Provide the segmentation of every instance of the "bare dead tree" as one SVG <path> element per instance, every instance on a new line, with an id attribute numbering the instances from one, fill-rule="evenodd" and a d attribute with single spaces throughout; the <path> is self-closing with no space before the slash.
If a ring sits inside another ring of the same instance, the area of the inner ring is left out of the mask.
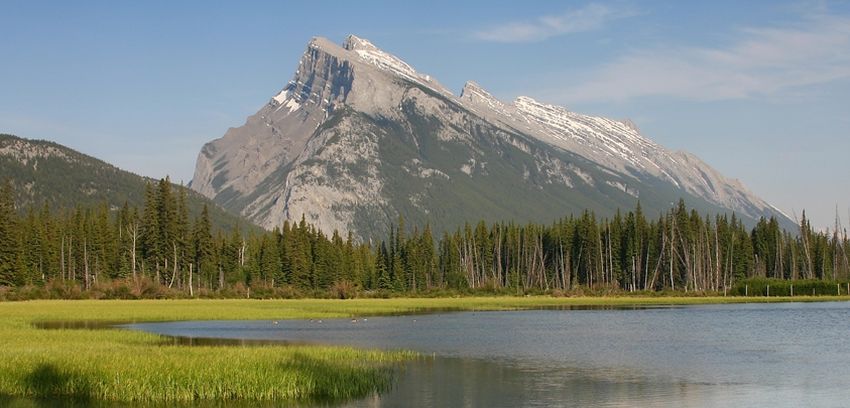
<path id="1" fill-rule="evenodd" d="M 127 226 L 127 232 L 130 237 L 131 241 L 130 255 L 131 265 L 131 270 L 134 282 L 137 281 L 137 263 L 136 259 L 137 253 L 138 226 L 138 224 L 135 220 L 132 224 Z"/>

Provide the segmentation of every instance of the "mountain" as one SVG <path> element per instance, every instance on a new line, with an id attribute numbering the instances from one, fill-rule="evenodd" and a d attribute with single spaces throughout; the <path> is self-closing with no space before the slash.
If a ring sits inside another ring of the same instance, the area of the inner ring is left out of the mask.
<path id="1" fill-rule="evenodd" d="M 39 208 L 46 203 L 53 209 L 72 208 L 76 205 L 91 206 L 107 203 L 114 209 L 120 208 L 125 202 L 140 209 L 144 206 L 145 184 L 156 181 L 120 169 L 100 160 L 53 142 L 27 139 L 0 133 L 0 182 L 10 181 L 14 188 L 16 205 L 23 208 L 34 207 Z M 187 188 L 187 206 L 192 216 L 198 215 L 206 203 L 213 226 L 229 231 L 237 225 L 249 228 L 250 222 L 231 214 L 204 196 Z"/>
<path id="2" fill-rule="evenodd" d="M 242 126 L 229 129 L 224 136 L 205 144 L 198 157 L 191 188 L 266 228 L 303 217 L 325 231 L 352 232 L 361 237 L 379 236 L 400 214 L 411 224 L 422 226 L 428 221 L 438 231 L 476 220 L 548 221 L 590 208 L 603 217 L 613 214 L 618 208 L 631 209 L 639 201 L 648 214 L 657 214 L 683 198 L 689 206 L 710 214 L 734 212 L 750 223 L 761 217 L 775 216 L 787 226 L 792 224 L 788 217 L 747 190 L 739 181 L 729 179 L 690 153 L 670 151 L 643 136 L 633 123 L 583 115 L 523 96 L 510 103 L 500 101 L 474 82 L 467 83 L 457 97 L 435 80 L 367 41 L 352 35 L 340 46 L 322 38 L 314 38 L 307 47 L 290 82 Z"/>

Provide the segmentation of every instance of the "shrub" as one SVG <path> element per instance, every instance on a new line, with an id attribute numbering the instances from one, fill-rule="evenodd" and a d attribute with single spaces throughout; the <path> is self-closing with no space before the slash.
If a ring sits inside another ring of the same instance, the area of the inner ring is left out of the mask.
<path id="1" fill-rule="evenodd" d="M 846 289 L 848 282 L 844 281 L 828 281 L 812 279 L 802 280 L 784 280 L 768 278 L 751 278 L 737 282 L 731 291 L 731 295 L 742 296 L 767 296 L 769 286 L 769 296 L 791 296 L 793 287 L 793 296 L 822 296 L 827 295 L 832 296 L 840 294 L 847 295 Z"/>
<path id="2" fill-rule="evenodd" d="M 331 298 L 342 299 L 351 299 L 357 297 L 358 290 L 355 284 L 347 280 L 342 280 L 334 283 L 329 289 L 329 293 Z"/>

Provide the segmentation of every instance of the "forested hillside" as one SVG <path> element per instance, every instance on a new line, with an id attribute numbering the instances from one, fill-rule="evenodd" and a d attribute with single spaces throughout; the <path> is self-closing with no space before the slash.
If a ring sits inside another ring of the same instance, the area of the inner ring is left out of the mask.
<path id="1" fill-rule="evenodd" d="M 54 211 L 72 208 L 78 205 L 89 208 L 105 204 L 112 210 L 117 210 L 126 203 L 134 207 L 142 207 L 145 199 L 145 185 L 156 181 L 120 169 L 105 162 L 53 142 L 20 138 L 12 135 L 0 134 L 0 182 L 9 181 L 14 187 L 14 199 L 19 208 L 39 207 L 46 205 Z M 185 190 L 187 210 L 194 216 L 199 215 L 203 207 L 207 206 L 212 224 L 216 227 L 229 230 L 238 224 L 245 226 L 250 223 L 227 212 L 201 195 L 189 189 L 174 185 L 173 188 Z"/>

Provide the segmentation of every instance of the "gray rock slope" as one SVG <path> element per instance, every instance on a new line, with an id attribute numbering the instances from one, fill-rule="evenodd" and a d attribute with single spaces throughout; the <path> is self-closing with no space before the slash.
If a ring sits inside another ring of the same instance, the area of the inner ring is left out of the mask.
<path id="1" fill-rule="evenodd" d="M 471 81 L 457 97 L 428 75 L 421 74 L 403 61 L 352 35 L 340 46 L 322 38 L 314 38 L 307 47 L 290 82 L 243 125 L 204 145 L 198 157 L 192 188 L 268 229 L 303 217 L 327 233 L 349 231 L 362 238 L 381 236 L 400 214 L 412 225 L 431 224 L 437 231 L 456 228 L 464 222 L 479 220 L 548 221 L 590 208 L 605 217 L 620 209 L 632 209 L 639 200 L 646 213 L 654 216 L 682 198 L 691 206 L 711 213 L 734 212 L 749 222 L 763 216 L 775 216 L 790 226 L 789 218 L 747 190 L 739 181 L 727 178 L 690 153 L 670 151 L 641 135 L 634 123 L 582 115 L 523 96 L 510 103 L 502 102 Z"/>

